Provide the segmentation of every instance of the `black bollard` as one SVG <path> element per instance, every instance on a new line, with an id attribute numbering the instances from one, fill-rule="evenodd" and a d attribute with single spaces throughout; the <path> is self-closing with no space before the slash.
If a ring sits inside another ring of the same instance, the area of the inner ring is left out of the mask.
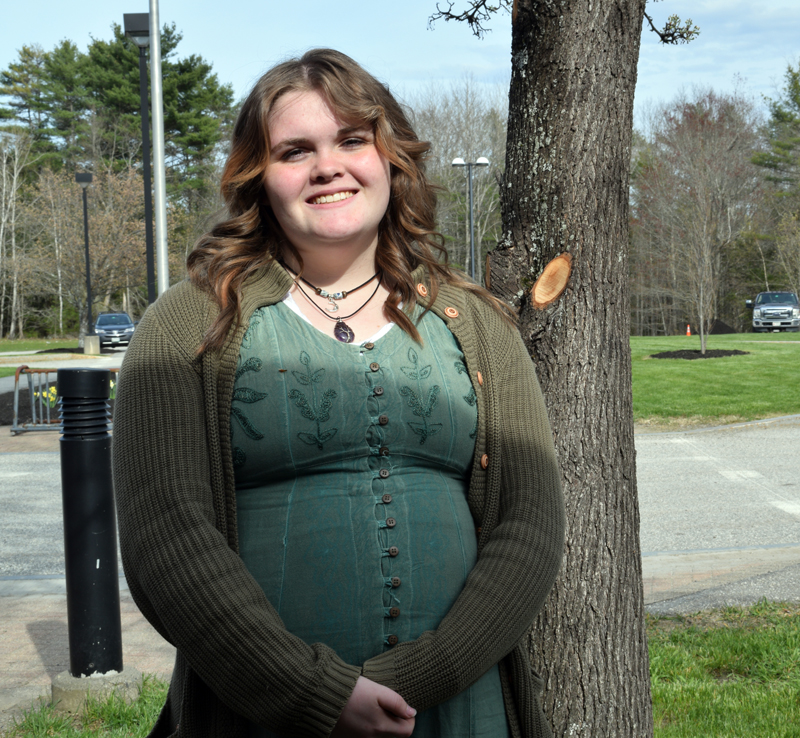
<path id="1" fill-rule="evenodd" d="M 110 371 L 96 369 L 58 369 L 57 384 L 62 420 L 60 446 L 64 527 L 70 674 L 74 677 L 121 672 L 123 668 L 117 551 L 116 521 L 111 469 L 111 437 L 109 433 L 109 410 Z"/>

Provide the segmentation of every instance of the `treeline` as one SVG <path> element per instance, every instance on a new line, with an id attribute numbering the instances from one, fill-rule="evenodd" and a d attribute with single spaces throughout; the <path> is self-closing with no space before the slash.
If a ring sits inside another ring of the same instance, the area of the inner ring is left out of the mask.
<path id="1" fill-rule="evenodd" d="M 75 172 L 90 171 L 95 179 L 88 192 L 90 253 L 94 312 L 123 309 L 138 316 L 146 305 L 144 242 L 144 197 L 141 168 L 141 129 L 138 49 L 115 24 L 111 40 L 94 39 L 85 52 L 68 40 L 49 51 L 33 45 L 20 48 L 17 59 L 0 73 L 0 337 L 59 334 L 85 330 L 86 312 L 83 222 L 80 187 L 75 182 Z M 218 209 L 217 180 L 235 110 L 231 85 L 222 84 L 201 56 L 178 57 L 177 48 L 182 37 L 173 26 L 164 26 L 161 36 L 170 262 L 180 279 L 184 257 L 211 214 Z"/>
<path id="2" fill-rule="evenodd" d="M 85 52 L 66 40 L 50 51 L 23 45 L 16 61 L 0 73 L 0 337 L 76 333 L 87 325 L 81 192 L 73 177 L 78 170 L 94 173 L 88 199 L 93 311 L 123 310 L 138 318 L 146 306 L 138 50 L 114 25 L 112 40 L 93 40 Z M 762 120 L 756 104 L 741 93 L 693 92 L 651 110 L 634 136 L 631 194 L 631 294 L 632 332 L 643 335 L 683 334 L 688 323 L 705 335 L 717 325 L 746 331 L 750 320 L 743 301 L 764 290 L 800 290 L 800 69 L 789 65 L 780 99 L 770 102 L 768 120 Z M 495 246 L 502 230 L 499 197 L 505 161 L 507 87 L 487 86 L 465 78 L 446 89 L 432 86 L 406 100 L 419 136 L 433 142 L 427 172 L 439 189 L 438 223 L 453 263 L 471 272 L 466 168 L 451 166 L 456 156 L 472 162 L 485 156 L 491 165 L 473 169 L 475 278 L 483 282 L 486 252 Z M 178 57 L 179 34 L 172 25 L 162 31 L 170 275 L 172 283 L 183 278 L 186 254 L 220 211 L 218 184 L 238 103 L 201 56 Z"/>
<path id="3" fill-rule="evenodd" d="M 751 315 L 743 303 L 760 291 L 800 289 L 800 66 L 788 66 L 781 98 L 769 102 L 767 119 L 763 121 L 755 102 L 740 93 L 720 94 L 710 91 L 695 91 L 650 111 L 634 143 L 631 191 L 631 290 L 632 332 L 641 335 L 671 335 L 685 332 L 687 323 L 703 337 L 714 329 L 749 330 Z"/>
<path id="4" fill-rule="evenodd" d="M 94 313 L 121 309 L 138 318 L 146 307 L 144 220 L 138 50 L 115 25 L 112 40 L 93 40 L 85 52 L 66 40 L 48 52 L 36 46 L 22 46 L 16 61 L 0 72 L 0 337 L 77 333 L 87 328 L 82 193 L 74 178 L 76 171 L 92 171 L 94 179 L 88 191 L 90 255 Z M 178 57 L 179 34 L 173 26 L 165 26 L 161 37 L 165 120 L 170 278 L 173 283 L 185 275 L 185 259 L 196 239 L 220 213 L 219 180 L 237 107 L 230 85 L 221 83 L 201 56 Z M 427 172 L 440 188 L 439 223 L 453 262 L 469 272 L 470 266 L 466 171 L 450 164 L 456 156 L 472 162 L 483 155 L 491 166 L 476 168 L 473 182 L 477 280 L 482 278 L 486 251 L 496 244 L 500 231 L 498 192 L 505 152 L 506 88 L 482 86 L 467 78 L 445 91 L 432 88 L 410 100 L 410 110 L 421 136 L 435 143 Z"/>

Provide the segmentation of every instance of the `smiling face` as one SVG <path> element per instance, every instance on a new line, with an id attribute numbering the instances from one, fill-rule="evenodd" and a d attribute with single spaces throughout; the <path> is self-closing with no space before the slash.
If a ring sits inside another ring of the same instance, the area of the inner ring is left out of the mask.
<path id="1" fill-rule="evenodd" d="M 352 126 L 341 120 L 318 92 L 292 92 L 284 95 L 276 102 L 269 119 L 270 145 L 270 162 L 264 174 L 264 187 L 273 212 L 286 236 L 304 258 L 322 247 L 337 245 L 350 247 L 359 252 L 377 247 L 379 225 L 387 209 L 390 195 L 390 164 L 375 147 L 375 137 L 371 126 Z"/>

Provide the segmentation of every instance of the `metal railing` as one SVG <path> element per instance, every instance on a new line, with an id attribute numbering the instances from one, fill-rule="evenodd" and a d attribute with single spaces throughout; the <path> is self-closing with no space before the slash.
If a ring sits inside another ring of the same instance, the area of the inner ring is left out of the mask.
<path id="1" fill-rule="evenodd" d="M 57 392 L 56 387 L 57 369 L 33 369 L 23 365 L 18 367 L 15 373 L 13 408 L 13 419 L 11 429 L 13 436 L 32 431 L 60 431 L 61 423 L 57 409 Z M 20 423 L 20 379 L 23 375 L 27 377 L 27 387 L 29 396 L 30 414 L 31 422 Z M 119 369 L 109 369 L 112 375 L 113 382 Z"/>

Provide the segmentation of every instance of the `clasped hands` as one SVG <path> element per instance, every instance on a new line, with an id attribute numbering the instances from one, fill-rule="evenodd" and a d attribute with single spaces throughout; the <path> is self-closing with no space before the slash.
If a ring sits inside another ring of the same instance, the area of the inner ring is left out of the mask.
<path id="1" fill-rule="evenodd" d="M 409 706 L 398 693 L 363 676 L 358 678 L 356 685 L 331 734 L 331 738 L 408 738 L 414 730 L 416 710 Z"/>

